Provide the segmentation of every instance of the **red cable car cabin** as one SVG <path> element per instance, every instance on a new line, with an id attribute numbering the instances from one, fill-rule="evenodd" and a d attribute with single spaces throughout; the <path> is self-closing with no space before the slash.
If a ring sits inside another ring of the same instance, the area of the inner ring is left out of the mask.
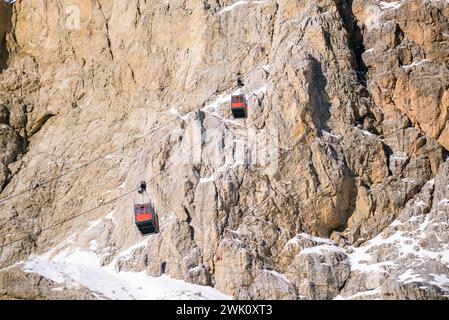
<path id="1" fill-rule="evenodd" d="M 139 204 L 134 206 L 135 221 L 136 225 L 140 232 L 144 235 L 156 233 L 159 233 L 159 224 L 158 217 L 153 206 L 149 203 L 144 204 Z"/>
<path id="2" fill-rule="evenodd" d="M 238 95 L 232 95 L 231 98 L 231 110 L 234 117 L 235 118 L 246 118 L 247 116 L 247 104 L 246 99 L 244 94 L 240 94 Z"/>

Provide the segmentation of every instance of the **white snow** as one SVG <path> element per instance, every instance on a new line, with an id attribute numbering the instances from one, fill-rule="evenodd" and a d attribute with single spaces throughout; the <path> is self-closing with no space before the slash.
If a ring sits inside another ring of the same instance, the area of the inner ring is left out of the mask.
<path id="1" fill-rule="evenodd" d="M 361 130 L 362 133 L 368 136 L 373 136 L 375 135 L 370 132 L 366 130 Z"/>
<path id="2" fill-rule="evenodd" d="M 391 9 L 395 10 L 401 7 L 402 5 L 402 1 L 391 2 L 387 2 L 381 1 L 380 4 L 381 9 L 387 9 L 385 10 Z"/>
<path id="3" fill-rule="evenodd" d="M 162 227 L 166 226 L 166 225 L 171 223 L 177 221 L 178 218 L 174 212 L 171 212 L 161 217 L 160 222 L 160 227 Z"/>
<path id="4" fill-rule="evenodd" d="M 203 270 L 205 268 L 202 266 L 197 266 L 193 268 L 191 268 L 187 271 L 191 272 L 194 272 Z"/>
<path id="5" fill-rule="evenodd" d="M 218 14 L 219 15 L 224 14 L 222 13 L 228 12 L 232 10 L 238 6 L 245 4 L 249 3 L 247 2 L 249 1 L 238 1 L 229 6 L 224 7 Z"/>
<path id="6" fill-rule="evenodd" d="M 322 129 L 321 132 L 323 135 L 331 137 L 338 139 L 339 139 L 343 136 L 339 135 L 336 135 L 331 133 L 327 131 Z"/>
<path id="7" fill-rule="evenodd" d="M 215 181 L 216 177 L 219 173 L 226 172 L 233 168 L 234 168 L 239 164 L 235 164 L 231 166 L 227 164 L 224 164 L 214 171 L 212 175 L 208 177 L 204 177 L 200 178 L 199 183 L 206 183 Z"/>
<path id="8" fill-rule="evenodd" d="M 402 224 L 402 222 L 397 219 L 396 219 L 389 225 L 392 226 L 397 226 Z"/>
<path id="9" fill-rule="evenodd" d="M 410 158 L 407 156 L 394 156 L 394 155 L 389 158 L 391 159 L 399 160 L 404 161 L 406 161 Z"/>
<path id="10" fill-rule="evenodd" d="M 425 217 L 424 221 L 421 223 L 418 229 L 418 231 L 421 231 L 422 232 L 421 236 L 423 237 L 424 235 L 423 231 L 426 229 L 429 224 L 429 216 L 428 213 Z"/>
<path id="11" fill-rule="evenodd" d="M 147 245 L 148 240 L 146 237 L 145 239 L 131 246 L 125 250 L 119 253 L 117 257 L 119 258 L 127 256 L 134 250 Z"/>
<path id="12" fill-rule="evenodd" d="M 424 281 L 420 276 L 418 273 L 417 275 L 413 269 L 407 269 L 403 274 L 398 277 L 398 280 L 406 284 L 407 283 Z"/>
<path id="13" fill-rule="evenodd" d="M 299 244 L 299 241 L 297 237 L 296 236 L 294 237 L 287 242 L 287 245 L 295 244 Z"/>
<path id="14" fill-rule="evenodd" d="M 423 201 L 421 200 L 415 203 L 415 205 L 419 207 L 425 207 L 428 205 Z"/>
<path id="15" fill-rule="evenodd" d="M 314 241 L 319 243 L 323 243 L 331 245 L 335 245 L 335 242 L 329 239 L 320 237 L 312 236 L 306 233 L 301 233 L 296 236 L 298 236 L 302 237 L 306 239 Z"/>
<path id="16" fill-rule="evenodd" d="M 236 2 L 231 5 L 225 7 L 217 14 L 219 15 L 223 14 L 223 13 L 231 11 L 237 7 L 246 4 L 262 4 L 268 1 L 269 0 L 254 1 L 250 1 L 242 0 Z"/>
<path id="17" fill-rule="evenodd" d="M 215 179 L 214 175 L 213 175 L 209 177 L 201 178 L 199 181 L 199 183 L 206 183 L 210 182 L 215 181 Z"/>
<path id="18" fill-rule="evenodd" d="M 26 262 L 23 268 L 24 272 L 31 272 L 36 273 L 59 284 L 64 283 L 65 279 L 64 275 L 62 274 L 45 259 L 38 257 L 35 258 L 30 260 Z"/>
<path id="19" fill-rule="evenodd" d="M 94 239 L 95 240 L 91 240 L 89 243 L 89 249 L 93 251 L 95 251 L 98 247 L 98 240 Z"/>
<path id="20" fill-rule="evenodd" d="M 430 223 L 432 222 L 429 217 L 429 214 L 426 214 L 422 222 L 416 230 L 417 234 L 410 236 L 406 233 L 400 230 L 399 230 L 385 238 L 382 233 L 365 243 L 361 246 L 352 248 L 353 251 L 349 255 L 352 270 L 358 270 L 366 272 L 381 271 L 386 271 L 385 266 L 393 266 L 396 264 L 388 260 L 379 262 L 373 261 L 373 253 L 375 253 L 377 247 L 384 246 L 393 246 L 399 251 L 399 259 L 411 254 L 415 256 L 415 259 L 423 261 L 435 259 L 445 264 L 449 265 L 449 248 L 446 246 L 438 250 L 433 251 L 423 248 L 419 243 L 420 239 L 425 238 L 425 231 Z M 410 221 L 415 220 L 419 217 L 415 216 L 410 219 Z M 395 221 L 392 225 L 398 225 Z"/>
<path id="21" fill-rule="evenodd" d="M 178 116 L 180 119 L 185 120 L 189 117 L 190 113 L 190 112 L 185 115 L 181 116 L 176 108 L 172 107 L 171 107 L 168 112 L 173 115 Z"/>
<path id="22" fill-rule="evenodd" d="M 36 273 L 41 275 L 60 284 L 64 284 L 68 283 L 81 285 L 98 294 L 107 298 L 114 299 L 230 299 L 230 296 L 225 295 L 213 288 L 199 285 L 190 284 L 180 280 L 173 279 L 166 275 L 159 277 L 151 277 L 146 275 L 145 272 L 115 272 L 113 264 L 105 266 L 100 266 L 100 258 L 93 253 L 82 251 L 77 251 L 70 253 L 66 251 L 49 260 L 38 256 L 34 256 L 24 264 L 23 271 Z"/>
<path id="23" fill-rule="evenodd" d="M 348 297 L 344 297 L 340 295 L 336 296 L 333 300 L 350 300 L 362 297 L 371 295 L 375 295 L 381 293 L 381 289 L 380 288 L 376 288 L 376 289 L 364 291 L 365 292 L 359 292 L 353 295 Z"/>
<path id="24" fill-rule="evenodd" d="M 314 254 L 312 253 L 322 254 L 322 251 L 331 251 L 339 253 L 340 253 L 344 252 L 338 247 L 334 245 L 323 244 L 325 245 L 320 245 L 308 248 L 306 248 L 300 251 L 300 254 Z"/>
<path id="25" fill-rule="evenodd" d="M 55 288 L 50 289 L 53 291 L 64 291 L 64 287 L 59 287 Z"/>
<path id="26" fill-rule="evenodd" d="M 112 210 L 105 215 L 105 219 L 112 220 L 113 223 L 115 223 L 115 220 L 113 216 L 115 209 Z"/>
<path id="27" fill-rule="evenodd" d="M 447 290 L 447 288 L 442 287 L 444 286 L 449 286 L 449 276 L 446 274 L 435 274 L 431 273 L 430 275 L 435 279 L 429 283 L 443 288 Z"/>
<path id="28" fill-rule="evenodd" d="M 379 272 L 385 270 L 384 266 L 392 266 L 395 264 L 390 261 L 384 262 L 372 263 L 368 264 L 372 259 L 371 255 L 363 251 L 356 251 L 349 255 L 351 266 L 351 270 L 354 271 L 356 270 L 364 272 Z"/>
<path id="29" fill-rule="evenodd" d="M 239 228 L 235 230 L 227 229 L 226 228 L 227 231 L 237 235 L 241 234 L 240 233 L 240 232 Z"/>
<path id="30" fill-rule="evenodd" d="M 337 246 L 336 246 L 335 242 L 329 239 L 318 237 L 312 236 L 308 234 L 304 233 L 300 233 L 288 241 L 286 245 L 294 245 L 299 244 L 298 236 L 314 242 L 318 243 L 318 245 L 307 248 L 300 251 L 300 254 L 311 254 L 313 253 L 322 254 L 322 251 L 331 251 L 340 253 L 344 252 Z"/>
<path id="31" fill-rule="evenodd" d="M 401 68 L 409 68 L 413 67 L 418 66 L 424 63 L 431 62 L 430 60 L 426 59 L 422 59 L 422 60 L 415 62 L 412 63 L 408 65 L 402 65 Z"/>
<path id="32" fill-rule="evenodd" d="M 123 189 L 124 188 L 126 184 L 126 179 L 119 187 L 118 185 L 118 189 Z"/>
<path id="33" fill-rule="evenodd" d="M 269 72 L 272 65 L 270 64 L 266 64 L 268 65 L 261 65 L 261 68 L 268 72 Z"/>
<path id="34" fill-rule="evenodd" d="M 88 226 L 87 230 L 92 229 L 99 225 L 102 220 L 103 219 L 100 219 L 92 221 L 89 223 L 89 228 Z"/>
<path id="35" fill-rule="evenodd" d="M 379 6 L 375 5 L 370 5 L 366 7 L 365 11 L 366 15 L 366 19 L 363 22 L 368 30 L 377 29 L 381 28 L 381 24 L 380 22 L 383 14 L 382 10 Z"/>
<path id="36" fill-rule="evenodd" d="M 229 103 L 231 99 L 231 95 L 238 94 L 242 93 L 240 89 L 235 90 L 232 94 L 222 94 L 217 97 L 214 101 L 205 106 L 202 110 L 204 112 L 211 114 L 222 121 L 223 122 L 230 123 L 238 126 L 242 126 L 243 128 L 243 125 L 236 121 L 232 120 L 226 119 L 219 115 L 218 110 L 219 106 L 225 103 Z"/>
<path id="37" fill-rule="evenodd" d="M 261 93 L 264 93 L 265 94 L 267 90 L 267 86 L 265 85 L 263 85 L 263 86 L 253 91 L 252 93 L 257 96 L 258 95 Z"/>

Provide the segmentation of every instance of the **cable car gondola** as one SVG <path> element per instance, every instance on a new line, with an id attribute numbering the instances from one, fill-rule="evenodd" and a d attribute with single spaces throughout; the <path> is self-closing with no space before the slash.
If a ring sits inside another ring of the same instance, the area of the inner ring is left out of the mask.
<path id="1" fill-rule="evenodd" d="M 246 118 L 247 116 L 247 104 L 246 99 L 244 94 L 238 94 L 236 95 L 231 95 L 231 110 L 234 118 Z"/>
<path id="2" fill-rule="evenodd" d="M 149 203 L 135 204 L 134 207 L 134 215 L 135 223 L 138 229 L 142 235 L 148 235 L 150 234 L 159 233 L 159 221 L 158 216 L 154 207 L 150 201 Z M 146 193 L 146 185 L 145 181 L 142 181 L 138 192 L 143 196 L 144 193 Z"/>

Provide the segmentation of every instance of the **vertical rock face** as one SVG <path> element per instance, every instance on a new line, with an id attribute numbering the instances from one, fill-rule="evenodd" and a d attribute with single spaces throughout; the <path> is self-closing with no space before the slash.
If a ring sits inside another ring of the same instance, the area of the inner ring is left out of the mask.
<path id="1" fill-rule="evenodd" d="M 117 272 L 145 271 L 153 277 L 167 272 L 171 277 L 215 288 L 236 298 L 253 299 L 414 298 L 446 298 L 449 290 L 447 214 L 447 151 L 449 147 L 449 80 L 448 75 L 449 5 L 442 1 L 405 0 L 396 2 L 327 0 L 311 1 L 283 0 L 247 1 L 184 0 L 169 1 L 44 0 L 40 1 L 18 1 L 12 6 L 0 2 L 0 147 L 0 252 L 0 268 L 47 252 L 46 258 L 83 250 L 97 254 L 103 266 L 113 266 Z M 35 273 L 22 273 L 20 264 L 0 271 L 0 296 L 33 298 L 30 289 L 39 298 L 61 297 L 49 289 L 56 283 L 37 280 Z M 133 191 L 141 180 L 148 180 L 148 193 L 159 211 L 161 232 L 144 241 L 132 223 L 132 205 L 143 200 Z M 240 73 L 249 107 L 248 119 L 232 120 L 228 105 Z M 258 139 L 254 132 L 275 136 L 273 157 L 260 158 L 259 149 L 250 147 Z M 99 297 L 85 289 L 67 290 L 67 296 L 82 298 Z M 237 158 L 241 150 L 261 161 L 241 164 Z M 202 136 L 205 143 L 195 146 L 194 136 Z"/>
<path id="2" fill-rule="evenodd" d="M 0 2 L 0 70 L 4 69 L 6 66 L 7 56 L 8 54 L 6 48 L 6 34 L 10 31 L 11 27 L 11 17 L 12 11 L 11 7 L 7 4 L 2 2 L 1 4 Z"/>

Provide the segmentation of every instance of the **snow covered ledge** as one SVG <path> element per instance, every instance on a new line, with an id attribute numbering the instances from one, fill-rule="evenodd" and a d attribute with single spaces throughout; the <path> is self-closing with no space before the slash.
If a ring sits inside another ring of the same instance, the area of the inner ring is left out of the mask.
<path id="1" fill-rule="evenodd" d="M 70 252 L 66 250 L 51 258 L 46 254 L 38 256 L 33 256 L 22 265 L 25 272 L 36 273 L 61 285 L 60 290 L 81 286 L 90 290 L 97 299 L 149 299 L 153 300 L 166 299 L 173 300 L 177 299 L 190 300 L 222 299 L 227 300 L 232 298 L 211 287 L 197 285 L 170 278 L 167 274 L 159 277 L 150 277 L 143 272 L 115 272 L 114 263 L 104 266 L 99 265 L 101 258 L 94 253 L 81 250 Z"/>

